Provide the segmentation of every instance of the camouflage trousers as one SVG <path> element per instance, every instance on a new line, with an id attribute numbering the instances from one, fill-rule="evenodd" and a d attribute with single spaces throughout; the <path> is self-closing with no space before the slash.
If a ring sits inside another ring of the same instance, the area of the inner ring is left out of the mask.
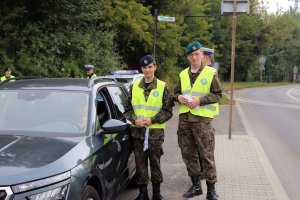
<path id="1" fill-rule="evenodd" d="M 202 177 L 208 181 L 213 183 L 217 181 L 216 169 L 214 155 L 215 140 L 214 139 L 214 129 L 212 128 L 211 119 L 207 118 L 207 119 L 197 122 L 191 122 L 183 120 L 179 120 L 178 133 L 177 131 L 178 137 L 178 142 L 181 152 L 183 160 L 186 165 L 189 176 L 198 176 L 202 173 Z M 202 163 L 202 171 L 199 161 L 198 151 L 199 151 L 201 163 Z"/>
<path id="2" fill-rule="evenodd" d="M 160 159 L 163 154 L 163 150 L 162 146 L 163 140 L 161 139 L 149 139 L 148 144 L 148 150 L 144 151 L 143 150 L 143 146 L 144 140 L 142 139 L 137 138 L 133 138 L 133 149 L 135 156 L 136 167 L 137 179 L 137 184 L 146 184 L 149 182 L 148 167 L 148 160 L 150 161 L 151 181 L 153 183 L 159 183 L 163 182 L 163 178 L 162 173 L 160 167 Z"/>

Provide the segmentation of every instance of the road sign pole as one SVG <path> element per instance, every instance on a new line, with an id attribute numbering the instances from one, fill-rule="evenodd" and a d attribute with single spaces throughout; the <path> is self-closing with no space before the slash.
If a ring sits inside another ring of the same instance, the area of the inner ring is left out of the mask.
<path id="1" fill-rule="evenodd" d="M 231 65 L 231 74 L 230 91 L 230 111 L 229 128 L 229 139 L 231 139 L 232 131 L 232 113 L 233 99 L 233 95 L 234 77 L 234 72 L 235 58 L 235 54 L 236 36 L 236 17 L 237 19 L 236 10 L 236 0 L 234 0 L 233 3 L 233 8 L 232 25 L 232 48 Z"/>

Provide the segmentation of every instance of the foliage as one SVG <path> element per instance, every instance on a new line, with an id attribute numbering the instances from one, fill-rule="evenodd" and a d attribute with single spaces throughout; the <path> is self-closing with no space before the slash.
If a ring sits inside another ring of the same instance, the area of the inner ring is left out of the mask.
<path id="1" fill-rule="evenodd" d="M 215 58 L 220 64 L 219 76 L 223 80 L 230 80 L 231 62 L 232 16 L 220 16 L 221 0 L 163 0 L 118 0 L 114 1 L 106 0 L 55 0 L 51 1 L 31 0 L 1 0 L 0 5 L 0 70 L 9 65 L 13 70 L 13 74 L 17 76 L 24 75 L 37 75 L 55 77 L 80 77 L 84 75 L 83 64 L 94 64 L 96 75 L 105 75 L 110 70 L 132 68 L 138 69 L 138 61 L 144 54 L 153 54 L 154 38 L 154 10 L 157 9 L 159 15 L 174 16 L 177 22 L 157 22 L 156 50 L 155 54 L 158 65 L 157 76 L 172 84 L 178 80 L 178 72 L 189 65 L 185 52 L 185 47 L 191 41 L 198 40 L 206 47 L 215 48 Z M 293 65 L 300 66 L 300 24 L 299 15 L 292 10 L 281 15 L 269 15 L 266 11 L 266 6 L 259 0 L 251 0 L 251 13 L 247 15 L 237 15 L 235 78 L 238 81 L 254 81 L 259 79 L 259 64 L 258 59 L 261 55 L 265 55 L 267 59 L 265 66 L 264 77 L 268 77 L 268 81 L 277 81 L 290 80 Z"/>

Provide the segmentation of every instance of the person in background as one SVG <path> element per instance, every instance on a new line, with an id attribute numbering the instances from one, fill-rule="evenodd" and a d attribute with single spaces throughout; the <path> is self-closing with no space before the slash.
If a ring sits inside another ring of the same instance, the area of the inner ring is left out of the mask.
<path id="1" fill-rule="evenodd" d="M 140 66 L 144 76 L 141 80 L 138 80 L 130 87 L 129 96 L 126 103 L 124 116 L 130 121 L 132 122 L 131 134 L 133 142 L 133 150 L 135 155 L 137 179 L 137 183 L 139 186 L 139 195 L 135 200 L 149 200 L 147 185 L 149 181 L 148 168 L 148 159 L 150 162 L 151 179 L 153 192 L 152 200 L 163 200 L 160 189 L 160 186 L 163 181 L 163 177 L 160 166 L 160 159 L 163 154 L 164 130 L 166 127 L 166 122 L 173 116 L 172 112 L 172 108 L 174 105 L 173 97 L 170 93 L 166 83 L 156 78 L 154 74 L 157 68 L 154 58 L 150 55 L 146 55 L 140 59 Z"/>
<path id="2" fill-rule="evenodd" d="M 6 67 L 4 71 L 5 71 L 5 75 L 0 78 L 0 82 L 4 81 L 8 79 L 15 78 L 15 76 L 11 75 L 11 69 L 8 67 Z"/>
<path id="3" fill-rule="evenodd" d="M 179 109 L 178 142 L 181 152 L 183 160 L 187 168 L 188 174 L 191 178 L 192 182 L 192 186 L 183 195 L 184 198 L 191 198 L 203 194 L 200 178 L 201 172 L 198 151 L 200 152 L 200 157 L 203 169 L 202 170 L 202 177 L 206 180 L 207 190 L 206 200 L 220 200 L 215 190 L 215 184 L 217 180 L 216 167 L 214 156 L 214 149 L 215 145 L 214 134 L 214 130 L 211 123 L 214 116 L 219 114 L 219 109 L 218 102 L 222 96 L 222 90 L 220 82 L 215 74 L 215 68 L 204 65 L 203 58 L 204 57 L 200 42 L 195 41 L 188 44 L 186 51 L 187 57 L 190 63 L 190 67 L 186 68 L 180 73 L 178 82 L 174 89 L 174 98 L 181 104 Z"/>
<path id="4" fill-rule="evenodd" d="M 214 57 L 213 58 L 214 51 L 213 49 L 202 47 L 202 49 L 204 56 L 203 61 L 204 65 L 208 66 L 213 67 Z"/>
<path id="5" fill-rule="evenodd" d="M 94 66 L 92 65 L 85 65 L 86 75 L 87 75 L 87 79 L 96 78 L 97 76 L 98 75 L 94 74 Z"/>

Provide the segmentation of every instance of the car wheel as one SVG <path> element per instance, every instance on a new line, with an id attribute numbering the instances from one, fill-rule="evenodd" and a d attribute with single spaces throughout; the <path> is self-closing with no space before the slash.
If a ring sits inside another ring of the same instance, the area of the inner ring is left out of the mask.
<path id="1" fill-rule="evenodd" d="M 83 192 L 81 200 L 101 200 L 97 191 L 94 187 L 90 186 L 86 185 L 88 186 L 85 186 Z"/>

